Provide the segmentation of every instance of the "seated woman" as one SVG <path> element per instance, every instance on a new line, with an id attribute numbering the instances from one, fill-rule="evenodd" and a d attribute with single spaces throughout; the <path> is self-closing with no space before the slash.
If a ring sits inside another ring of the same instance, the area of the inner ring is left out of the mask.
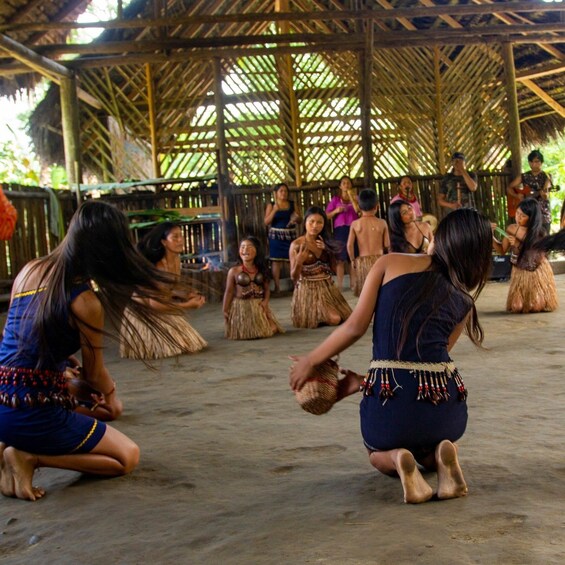
<path id="1" fill-rule="evenodd" d="M 207 343 L 189 323 L 179 310 L 196 309 L 201 307 L 205 301 L 204 296 L 189 292 L 179 286 L 180 282 L 181 268 L 180 256 L 184 248 L 184 240 L 181 227 L 173 222 L 163 222 L 155 227 L 141 239 L 138 245 L 139 252 L 160 270 L 174 276 L 176 280 L 176 287 L 170 287 L 171 297 L 174 302 L 174 310 L 163 311 L 163 307 L 158 303 L 152 303 L 153 307 L 161 311 L 162 322 L 167 325 L 171 338 L 167 343 L 150 339 L 151 332 L 142 321 L 135 318 L 130 310 L 124 310 L 124 321 L 128 321 L 122 325 L 120 348 L 120 355 L 125 358 L 151 360 L 175 356 L 187 353 L 196 353 L 206 347 Z M 135 335 L 126 335 L 131 328 L 135 328 Z"/>
<path id="2" fill-rule="evenodd" d="M 50 467 L 106 476 L 117 476 L 131 472 L 139 461 L 139 447 L 121 432 L 92 417 L 75 412 L 76 402 L 70 393 L 64 372 L 70 355 L 81 350 L 83 378 L 112 408 L 119 405 L 115 384 L 104 363 L 103 350 L 106 317 L 115 331 L 119 327 L 121 313 L 126 306 L 152 328 L 152 339 L 166 341 L 170 338 L 159 317 L 147 303 L 148 299 L 169 306 L 170 296 L 161 289 L 172 282 L 171 278 L 142 258 L 132 244 L 127 220 L 124 214 L 105 202 L 90 200 L 81 205 L 73 217 L 66 237 L 52 253 L 25 266 L 14 281 L 11 301 L 0 349 L 0 491 L 5 495 L 33 501 L 45 495 L 44 489 L 32 485 L 34 471 L 41 467 Z M 134 294 L 142 300 L 133 300 Z"/>
<path id="3" fill-rule="evenodd" d="M 291 275 L 295 285 L 292 301 L 292 320 L 294 327 L 305 328 L 315 328 L 322 324 L 337 325 L 348 318 L 351 313 L 351 309 L 343 296 L 334 283 L 332 277 L 335 271 L 337 243 L 329 239 L 328 231 L 328 221 L 325 213 L 320 207 L 311 207 L 306 212 L 304 222 L 305 234 L 291 243 L 290 253 Z"/>
<path id="4" fill-rule="evenodd" d="M 404 253 L 427 253 L 429 246 L 432 244 L 434 237 L 432 230 L 429 224 L 425 222 L 416 222 L 414 211 L 411 205 L 402 201 L 393 202 L 389 207 L 388 213 L 390 236 L 390 248 L 391 252 Z"/>
<path id="5" fill-rule="evenodd" d="M 503 254 L 510 250 L 512 267 L 510 285 L 507 299 L 506 310 L 515 313 L 529 313 L 555 310 L 558 306 L 558 296 L 553 271 L 545 255 L 545 251 L 539 248 L 538 244 L 544 241 L 545 229 L 543 225 L 543 213 L 538 201 L 533 198 L 526 198 L 519 203 L 515 213 L 516 224 L 510 224 L 507 228 L 507 234 L 501 242 L 495 239 L 493 244 L 496 251 Z"/>

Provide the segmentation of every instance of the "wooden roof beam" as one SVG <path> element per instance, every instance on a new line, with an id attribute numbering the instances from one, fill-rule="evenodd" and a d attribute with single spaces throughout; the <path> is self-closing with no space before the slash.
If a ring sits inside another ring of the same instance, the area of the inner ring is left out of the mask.
<path id="1" fill-rule="evenodd" d="M 48 79 L 60 85 L 61 79 L 69 79 L 74 77 L 75 73 L 73 70 L 66 67 L 39 54 L 8 37 L 0 34 L 0 50 L 3 50 L 10 54 L 13 58 L 21 62 L 31 71 L 37 72 Z M 100 102 L 91 95 L 77 87 L 77 95 L 84 101 L 90 105 L 98 109 L 102 108 Z"/>
<path id="2" fill-rule="evenodd" d="M 565 107 L 561 106 L 558 102 L 532 81 L 528 79 L 522 79 L 520 82 L 534 93 L 548 105 L 552 108 L 561 116 L 565 118 Z"/>
<path id="3" fill-rule="evenodd" d="M 453 28 L 458 29 L 464 26 L 461 24 L 450 15 L 440 15 L 439 18 L 449 25 L 449 26 Z M 420 3 L 427 7 L 435 7 L 434 1 L 430 0 L 420 0 Z"/>
<path id="4" fill-rule="evenodd" d="M 543 77 L 561 73 L 565 71 L 565 63 L 560 63 L 556 64 L 548 65 L 542 67 L 542 66 L 521 72 L 516 74 L 516 78 L 519 82 L 525 79 L 531 79 Z"/>
<path id="5" fill-rule="evenodd" d="M 534 12 L 541 13 L 565 11 L 565 7 L 559 3 L 545 3 L 521 0 L 517 2 L 501 2 L 485 5 L 478 4 L 448 5 L 429 7 L 423 11 L 421 7 L 413 8 L 394 8 L 394 10 L 353 10 L 276 13 L 250 13 L 206 15 L 202 14 L 180 17 L 156 18 L 143 18 L 131 20 L 115 20 L 95 22 L 56 22 L 46 23 L 4 24 L 0 26 L 0 32 L 13 31 L 51 31 L 103 27 L 107 29 L 136 29 L 148 27 L 175 26 L 186 24 L 218 24 L 252 22 L 299 21 L 319 20 L 324 21 L 349 19 L 384 20 L 403 18 L 413 18 L 425 16 L 438 17 L 444 15 L 459 16 L 502 13 L 509 12 Z"/>
<path id="6" fill-rule="evenodd" d="M 397 20 L 405 29 L 410 30 L 415 30 L 417 29 L 412 23 L 409 19 L 402 17 L 397 18 Z M 389 10 L 394 10 L 394 6 L 387 0 L 376 0 L 384 9 Z"/>

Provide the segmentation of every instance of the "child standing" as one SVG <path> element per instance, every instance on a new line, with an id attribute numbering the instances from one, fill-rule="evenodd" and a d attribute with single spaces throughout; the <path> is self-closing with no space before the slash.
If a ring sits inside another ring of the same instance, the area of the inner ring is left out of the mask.
<path id="1" fill-rule="evenodd" d="M 285 333 L 269 307 L 270 287 L 270 278 L 265 257 L 259 241 L 254 236 L 248 236 L 240 242 L 239 253 L 241 264 L 231 268 L 228 273 L 223 305 L 223 309 L 226 330 L 225 335 L 227 339 L 242 340 L 270 337 L 277 333 Z"/>
<path id="2" fill-rule="evenodd" d="M 359 296 L 366 278 L 373 264 L 387 251 L 390 246 L 387 223 L 383 220 L 375 217 L 378 205 L 377 195 L 375 191 L 370 189 L 363 189 L 359 195 L 359 206 L 363 215 L 352 223 L 347 243 L 347 251 L 353 268 L 356 272 L 355 283 L 353 289 L 355 296 Z M 355 243 L 358 245 L 359 256 L 355 259 Z"/>

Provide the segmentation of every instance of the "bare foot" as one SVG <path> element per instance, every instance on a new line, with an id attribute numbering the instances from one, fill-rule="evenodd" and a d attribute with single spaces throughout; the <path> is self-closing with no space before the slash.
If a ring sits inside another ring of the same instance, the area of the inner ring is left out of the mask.
<path id="1" fill-rule="evenodd" d="M 438 480 L 438 490 L 437 495 L 439 499 L 445 499 L 461 497 L 467 495 L 468 489 L 460 466 L 458 460 L 456 446 L 448 440 L 443 440 L 436 448 L 436 456 Z"/>
<path id="2" fill-rule="evenodd" d="M 4 465 L 3 476 L 5 479 L 2 484 L 3 489 L 2 493 L 7 496 L 11 496 L 26 500 L 34 501 L 44 496 L 45 492 L 42 488 L 32 486 L 32 481 L 35 469 L 37 465 L 37 458 L 29 453 L 19 451 L 12 447 L 8 447 L 4 449 Z M 6 492 L 4 492 L 4 486 L 6 486 Z"/>
<path id="3" fill-rule="evenodd" d="M 6 466 L 4 460 L 4 452 L 6 448 L 5 443 L 0 442 L 0 491 L 3 495 L 8 496 L 14 496 L 14 489 L 12 476 L 6 470 Z"/>
<path id="4" fill-rule="evenodd" d="M 404 502 L 413 504 L 425 502 L 431 498 L 433 493 L 431 486 L 425 480 L 417 467 L 416 462 L 412 454 L 407 449 L 399 449 L 397 458 L 395 464 L 396 468 L 401 480 L 404 492 Z"/>

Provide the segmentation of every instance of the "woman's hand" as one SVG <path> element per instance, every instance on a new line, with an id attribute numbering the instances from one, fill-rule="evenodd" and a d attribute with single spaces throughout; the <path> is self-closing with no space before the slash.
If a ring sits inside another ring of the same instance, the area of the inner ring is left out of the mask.
<path id="1" fill-rule="evenodd" d="M 361 383 L 362 383 L 364 377 L 357 373 L 348 369 L 340 369 L 340 373 L 344 375 L 344 378 L 339 381 L 338 386 L 338 390 L 337 401 L 338 401 L 348 396 L 359 392 Z"/>
<path id="2" fill-rule="evenodd" d="M 190 294 L 188 300 L 182 305 L 186 308 L 191 309 L 199 309 L 204 305 L 206 300 L 204 296 L 199 294 Z"/>
<path id="3" fill-rule="evenodd" d="M 316 246 L 319 249 L 324 250 L 326 247 L 325 243 L 321 236 L 317 236 L 319 237 L 315 240 Z"/>
<path id="4" fill-rule="evenodd" d="M 308 248 L 305 242 L 301 243 L 303 244 L 300 244 L 297 250 L 296 255 L 296 260 L 299 265 L 302 265 L 307 258 L 308 258 L 309 252 Z"/>
<path id="5" fill-rule="evenodd" d="M 268 306 L 268 300 L 262 300 L 260 303 L 260 305 L 265 313 L 267 316 L 269 311 Z"/>
<path id="6" fill-rule="evenodd" d="M 290 368 L 289 379 L 289 383 L 291 388 L 294 392 L 298 391 L 303 387 L 307 380 L 313 376 L 314 372 L 314 367 L 309 360 L 307 356 L 288 356 L 293 362 Z"/>

